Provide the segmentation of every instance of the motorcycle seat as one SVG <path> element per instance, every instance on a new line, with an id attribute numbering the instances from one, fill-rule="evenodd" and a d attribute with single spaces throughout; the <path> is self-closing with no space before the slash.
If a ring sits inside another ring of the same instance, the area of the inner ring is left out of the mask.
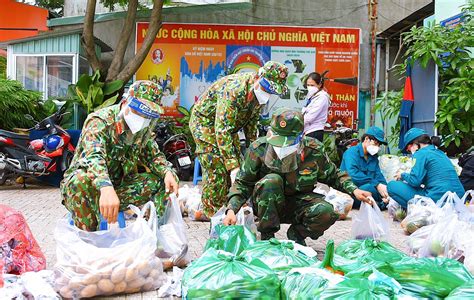
<path id="1" fill-rule="evenodd" d="M 2 136 L 13 139 L 14 140 L 20 144 L 26 146 L 29 141 L 30 140 L 28 135 L 14 133 L 14 132 L 3 130 L 0 129 L 0 136 Z"/>

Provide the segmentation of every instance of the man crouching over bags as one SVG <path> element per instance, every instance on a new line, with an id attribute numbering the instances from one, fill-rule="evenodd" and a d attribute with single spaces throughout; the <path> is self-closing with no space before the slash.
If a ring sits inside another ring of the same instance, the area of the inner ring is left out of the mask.
<path id="1" fill-rule="evenodd" d="M 168 193 L 178 192 L 177 177 L 164 156 L 160 151 L 152 136 L 159 117 L 163 110 L 161 104 L 162 90 L 160 86 L 150 81 L 137 81 L 130 86 L 128 96 L 119 104 L 104 108 L 89 115 L 85 122 L 75 155 L 67 171 L 61 184 L 61 191 L 65 207 L 70 211 L 75 224 L 80 229 L 90 231 L 97 231 L 100 221 L 100 214 L 110 223 L 115 223 L 119 211 L 126 210 L 129 204 L 139 206 L 151 200 L 155 203 L 159 217 L 164 209 L 164 200 Z M 148 173 L 138 173 L 138 166 L 146 167 L 152 172 Z"/>
<path id="2" fill-rule="evenodd" d="M 338 215 L 334 212 L 332 205 L 323 200 L 324 196 L 312 192 L 317 182 L 325 183 L 333 187 L 353 194 L 358 200 L 370 203 L 370 192 L 357 189 L 346 172 L 342 172 L 333 164 L 325 153 L 323 144 L 311 137 L 301 137 L 304 125 L 302 114 L 295 110 L 280 108 L 273 113 L 271 124 L 271 128 L 266 136 L 255 141 L 247 152 L 243 163 L 228 196 L 229 201 L 224 221 L 225 225 L 235 224 L 236 220 L 235 214 L 250 196 L 259 219 L 258 230 L 261 234 L 262 240 L 272 238 L 279 229 L 282 222 L 291 224 L 287 233 L 288 238 L 300 244 L 305 246 L 305 237 L 317 239 L 338 219 Z"/>

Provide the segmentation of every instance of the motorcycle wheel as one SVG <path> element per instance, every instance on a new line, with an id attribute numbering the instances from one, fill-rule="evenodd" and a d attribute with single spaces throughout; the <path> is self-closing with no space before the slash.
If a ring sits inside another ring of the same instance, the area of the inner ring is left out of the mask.
<path id="1" fill-rule="evenodd" d="M 7 180 L 7 176 L 5 175 L 7 175 L 5 170 L 1 170 L 0 173 L 0 186 L 5 184 L 6 180 Z"/>
<path id="2" fill-rule="evenodd" d="M 74 153 L 73 153 L 69 151 L 68 150 L 65 158 L 64 161 L 64 167 L 65 169 L 63 170 L 67 170 L 70 167 L 72 160 L 74 156 Z"/>

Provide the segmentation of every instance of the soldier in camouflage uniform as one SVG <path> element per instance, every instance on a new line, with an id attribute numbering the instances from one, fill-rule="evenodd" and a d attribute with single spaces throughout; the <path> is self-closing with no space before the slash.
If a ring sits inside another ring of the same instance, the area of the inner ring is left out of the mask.
<path id="1" fill-rule="evenodd" d="M 93 231 L 97 230 L 100 222 L 100 213 L 110 224 L 115 222 L 119 211 L 126 210 L 129 204 L 140 205 L 153 200 L 157 207 L 157 212 L 161 213 L 164 207 L 163 202 L 166 192 L 177 192 L 178 186 L 176 176 L 158 147 L 152 136 L 156 124 L 160 114 L 163 110 L 160 104 L 162 93 L 161 87 L 150 81 L 138 81 L 130 85 L 129 94 L 120 104 L 107 107 L 89 115 L 85 122 L 75 154 L 70 167 L 66 172 L 61 185 L 61 190 L 64 205 L 71 213 L 76 226 L 84 230 Z M 147 167 L 151 173 L 138 173 L 138 166 Z"/>
<path id="2" fill-rule="evenodd" d="M 274 237 L 274 233 L 278 231 L 282 222 L 291 224 L 287 233 L 288 238 L 305 246 L 305 237 L 316 239 L 338 219 L 338 215 L 334 211 L 332 205 L 324 200 L 324 195 L 312 193 L 317 182 L 321 182 L 355 195 L 359 200 L 371 203 L 369 199 L 370 193 L 357 189 L 346 172 L 339 171 L 324 152 L 324 145 L 312 137 L 301 137 L 304 126 L 302 114 L 295 110 L 280 108 L 272 115 L 271 128 L 266 137 L 260 138 L 253 143 L 247 153 L 228 196 L 229 201 L 224 221 L 224 225 L 235 224 L 236 220 L 235 214 L 248 199 L 252 199 L 254 208 L 260 220 L 257 228 L 261 233 L 262 240 Z"/>
<path id="3" fill-rule="evenodd" d="M 210 218 L 218 209 L 226 204 L 226 198 L 231 182 L 235 177 L 241 162 L 238 131 L 243 129 L 248 144 L 257 138 L 257 124 L 259 119 L 261 107 L 273 98 L 283 95 L 287 90 L 285 83 L 288 73 L 287 67 L 277 62 L 270 61 L 260 68 L 258 74 L 252 73 L 244 73 L 234 74 L 224 77 L 213 83 L 194 105 L 189 125 L 196 144 L 196 150 L 203 172 L 203 185 L 202 201 L 204 205 L 204 213 Z"/>

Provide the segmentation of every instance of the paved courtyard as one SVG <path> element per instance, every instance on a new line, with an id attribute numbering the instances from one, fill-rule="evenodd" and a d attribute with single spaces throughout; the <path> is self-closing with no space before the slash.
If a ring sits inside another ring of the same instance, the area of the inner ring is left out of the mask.
<path id="1" fill-rule="evenodd" d="M 35 184 L 28 184 L 27 189 L 23 189 L 21 185 L 13 184 L 0 187 L 0 203 L 5 204 L 23 213 L 35 237 L 46 256 L 48 269 L 52 269 L 56 261 L 55 249 L 56 245 L 53 234 L 57 220 L 66 216 L 67 210 L 61 205 L 59 189 Z M 329 229 L 325 233 L 322 237 L 315 241 L 308 239 L 306 241 L 308 245 L 317 251 L 319 260 L 323 257 L 325 246 L 328 240 L 334 239 L 336 246 L 343 241 L 351 238 L 351 232 L 352 222 L 351 218 L 357 211 L 353 210 L 349 215 L 348 219 L 344 221 L 339 221 Z M 199 257 L 202 253 L 203 248 L 209 236 L 209 223 L 199 222 L 195 222 L 185 218 L 187 226 L 187 233 L 192 259 Z M 390 221 L 390 243 L 404 252 L 408 252 L 408 248 L 406 244 L 406 236 L 398 223 Z M 147 293 L 110 297 L 101 297 L 104 299 L 157 299 L 157 292 L 147 292 Z M 277 234 L 277 238 L 286 239 L 286 231 L 289 226 L 285 225 L 281 229 Z M 384 212 L 385 217 L 388 218 L 387 212 Z"/>

